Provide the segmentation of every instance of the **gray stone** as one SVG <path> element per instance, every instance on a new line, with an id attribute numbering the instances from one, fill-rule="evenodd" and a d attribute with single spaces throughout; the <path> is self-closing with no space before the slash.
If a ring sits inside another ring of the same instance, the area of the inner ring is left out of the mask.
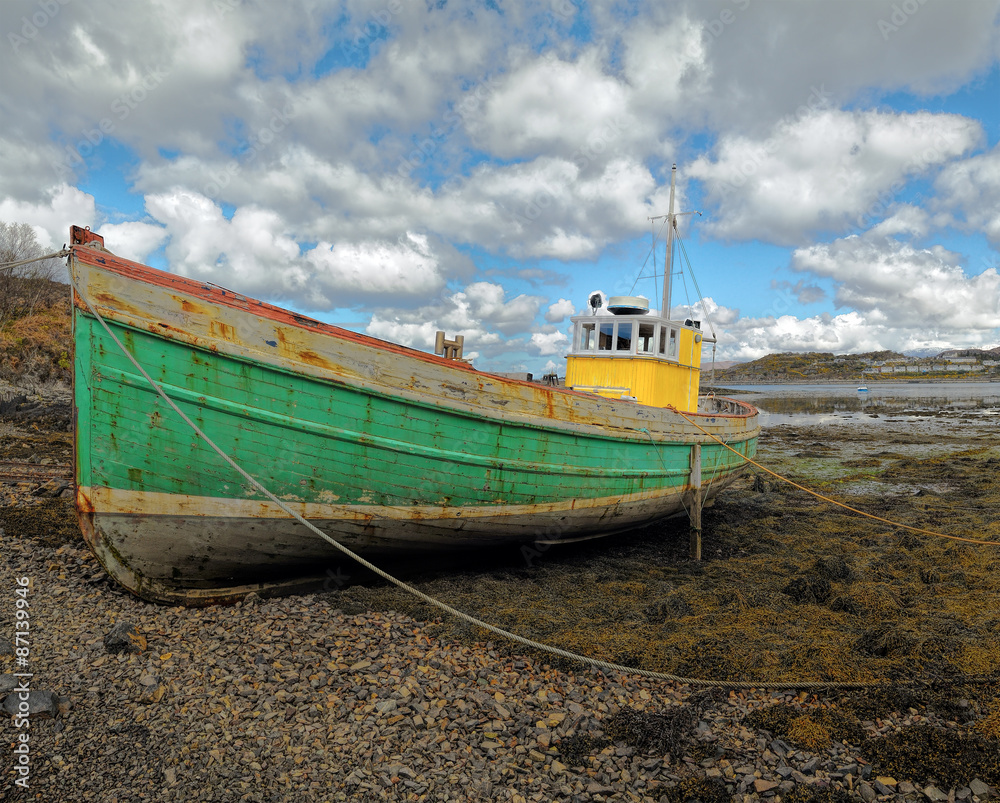
<path id="1" fill-rule="evenodd" d="M 22 703 L 27 702 L 26 712 L 31 718 L 45 719 L 57 717 L 59 710 L 59 698 L 53 692 L 40 690 L 33 690 L 28 692 L 28 701 L 21 700 L 21 693 L 9 693 L 4 700 L 3 709 L 12 716 L 20 712 L 23 713 Z"/>
<path id="2" fill-rule="evenodd" d="M 985 799 L 991 796 L 992 791 L 990 787 L 978 778 L 975 778 L 969 785 L 970 790 L 971 788 L 972 793 L 981 799 Z"/>
<path id="3" fill-rule="evenodd" d="M 948 795 L 933 785 L 931 785 L 924 788 L 923 793 L 932 803 L 937 803 L 948 800 Z"/>
<path id="4" fill-rule="evenodd" d="M 806 774 L 813 774 L 820 763 L 820 758 L 815 756 L 801 766 L 801 771 Z"/>
<path id="5" fill-rule="evenodd" d="M 0 636 L 0 656 L 10 656 L 14 655 L 13 644 L 9 639 L 3 636 Z"/>
<path id="6" fill-rule="evenodd" d="M 139 632 L 135 625 L 128 622 L 118 622 L 104 638 L 104 644 L 107 651 L 112 654 L 127 653 L 142 653 L 146 648 L 146 639 Z"/>
<path id="7" fill-rule="evenodd" d="M 861 798 L 867 803 L 871 803 L 877 796 L 876 792 L 872 787 L 872 786 L 865 782 L 861 782 L 858 788 L 858 792 Z"/>
<path id="8" fill-rule="evenodd" d="M 18 681 L 13 674 L 2 674 L 0 677 L 0 696 L 4 695 L 13 690 L 18 685 Z"/>

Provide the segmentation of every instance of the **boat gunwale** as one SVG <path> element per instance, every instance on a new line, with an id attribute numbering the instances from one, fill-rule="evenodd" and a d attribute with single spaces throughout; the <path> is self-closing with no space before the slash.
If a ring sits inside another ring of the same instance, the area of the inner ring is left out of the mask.
<path id="1" fill-rule="evenodd" d="M 309 332 L 317 332 L 326 336 L 479 376 L 485 376 L 502 384 L 528 387 L 535 391 L 564 394 L 592 400 L 594 395 L 560 386 L 548 386 L 480 370 L 468 364 L 335 326 L 209 283 L 174 274 L 117 256 L 106 250 L 83 244 L 74 244 L 71 248 L 71 258 L 98 270 L 105 270 L 131 280 L 184 293 L 196 299 L 224 306 Z M 713 398 L 733 403 L 746 412 L 720 412 L 680 411 L 672 407 L 661 407 L 625 402 L 621 403 L 650 410 L 674 412 L 679 415 L 701 418 L 748 419 L 758 415 L 756 408 L 744 401 L 717 396 Z M 89 308 L 74 292 L 74 304 L 85 316 L 94 317 Z M 164 334 L 149 331 L 116 319 L 117 324 L 164 339 Z M 233 354 L 225 354 L 227 358 L 255 362 Z M 192 347 L 212 351 L 190 343 Z M 601 399 L 614 404 L 615 399 Z M 278 370 L 290 370 L 272 366 Z"/>

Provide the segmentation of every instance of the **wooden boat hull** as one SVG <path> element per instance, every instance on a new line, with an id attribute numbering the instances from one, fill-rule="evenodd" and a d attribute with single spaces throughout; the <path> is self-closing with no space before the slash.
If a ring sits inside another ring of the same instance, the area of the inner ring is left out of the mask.
<path id="1" fill-rule="evenodd" d="M 694 425 L 676 412 L 484 374 L 465 365 L 325 325 L 216 287 L 130 263 L 93 246 L 75 244 L 69 266 L 79 293 L 74 304 L 77 504 L 84 535 L 111 576 L 139 597 L 176 604 L 202 604 L 287 584 L 343 564 L 345 557 L 254 489 L 204 443 L 143 378 L 88 308 L 86 298 L 134 357 L 173 400 L 227 454 L 291 508 L 350 549 L 369 555 L 472 549 L 543 540 L 565 540 L 624 531 L 679 511 L 691 487 L 692 446 L 700 445 L 704 497 L 710 499 L 739 475 L 755 449 L 759 429 L 754 408 L 727 400 L 709 400 Z M 702 428 L 740 452 L 736 455 L 713 440 Z"/>

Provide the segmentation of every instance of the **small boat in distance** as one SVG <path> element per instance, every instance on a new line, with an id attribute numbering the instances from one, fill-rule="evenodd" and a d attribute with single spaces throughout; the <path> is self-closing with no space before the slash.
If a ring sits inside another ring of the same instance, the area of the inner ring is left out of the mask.
<path id="1" fill-rule="evenodd" d="M 343 554 L 284 512 L 208 447 L 122 352 L 126 349 L 174 403 L 235 462 L 303 518 L 348 548 L 370 557 L 610 536 L 683 511 L 693 496 L 709 501 L 742 474 L 757 448 L 758 411 L 744 402 L 697 394 L 702 333 L 698 324 L 649 315 L 626 302 L 623 314 L 574 317 L 575 340 L 570 359 L 573 388 L 533 382 L 478 371 L 461 359 L 429 354 L 332 326 L 202 281 L 167 273 L 112 255 L 98 234 L 73 226 L 68 264 L 74 285 L 74 305 L 77 511 L 85 538 L 111 577 L 141 598 L 170 604 L 199 605 L 294 589 L 343 562 Z"/>

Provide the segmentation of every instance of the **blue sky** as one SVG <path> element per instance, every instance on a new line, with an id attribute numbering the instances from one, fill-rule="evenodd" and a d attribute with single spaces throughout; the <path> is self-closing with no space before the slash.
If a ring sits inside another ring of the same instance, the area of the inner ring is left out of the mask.
<path id="1" fill-rule="evenodd" d="M 571 316 L 594 290 L 660 297 L 651 279 L 636 282 L 650 247 L 650 217 L 666 212 L 670 165 L 677 162 L 679 208 L 703 213 L 685 218 L 680 232 L 705 300 L 697 299 L 688 269 L 674 278 L 674 315 L 710 310 L 721 360 L 748 360 L 776 351 L 856 352 L 888 348 L 911 353 L 1000 344 L 1000 0 L 873 2 L 730 0 L 650 3 L 559 0 L 514 3 L 291 0 L 280 5 L 238 0 L 163 4 L 18 0 L 0 7 L 4 85 L 0 89 L 0 221 L 30 223 L 44 246 L 64 243 L 70 224 L 88 225 L 103 234 L 110 250 L 161 268 L 209 280 L 359 331 L 430 350 L 436 329 L 463 336 L 476 365 L 488 370 L 562 371 Z"/>

